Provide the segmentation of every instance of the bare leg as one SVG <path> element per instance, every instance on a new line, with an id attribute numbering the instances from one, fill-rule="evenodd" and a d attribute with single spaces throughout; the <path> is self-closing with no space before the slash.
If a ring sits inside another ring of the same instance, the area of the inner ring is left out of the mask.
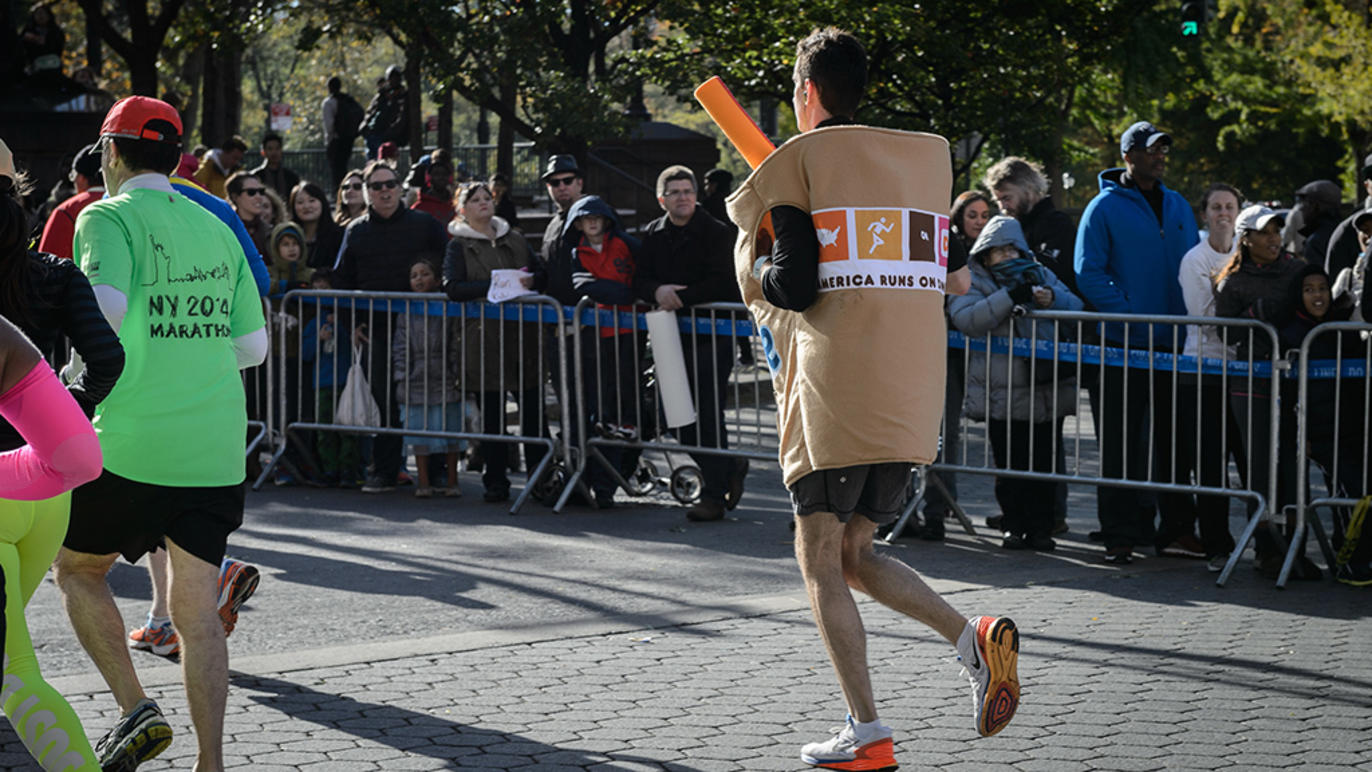
<path id="1" fill-rule="evenodd" d="M 446 453 L 446 469 L 448 484 L 448 488 L 457 488 L 459 483 L 458 478 L 458 472 L 459 468 L 457 451 L 450 451 Z"/>
<path id="2" fill-rule="evenodd" d="M 968 620 L 956 611 L 924 582 L 915 570 L 897 559 L 874 552 L 873 539 L 877 526 L 865 517 L 855 515 L 847 525 L 843 535 L 843 571 L 848 585 L 892 609 L 926 624 L 955 645 Z"/>
<path id="3" fill-rule="evenodd" d="M 152 606 L 150 610 L 152 616 L 161 618 L 169 616 L 168 595 L 168 562 L 167 551 L 160 548 L 148 554 L 148 567 L 150 575 L 152 588 Z"/>
<path id="4" fill-rule="evenodd" d="M 223 770 L 222 741 L 227 689 L 228 658 L 223 627 L 217 611 L 217 584 L 219 567 L 192 555 L 167 538 L 171 566 L 170 601 L 173 620 L 182 644 L 182 668 L 191 718 L 195 730 L 199 751 L 195 768 L 196 772 L 219 772 Z"/>
<path id="5" fill-rule="evenodd" d="M 877 718 L 867 665 L 865 631 L 855 602 L 844 579 L 842 551 L 845 528 L 834 514 L 820 512 L 797 517 L 795 545 L 797 558 L 818 628 L 833 665 L 851 715 L 859 722 L 869 722 Z"/>
<path id="6" fill-rule="evenodd" d="M 417 470 L 417 486 L 421 488 L 426 488 L 430 487 L 429 477 L 428 456 L 427 452 L 421 452 L 417 450 L 414 452 Z"/>
<path id="7" fill-rule="evenodd" d="M 78 639 L 101 673 L 123 713 L 127 713 L 146 696 L 140 684 L 124 639 L 124 624 L 106 580 L 106 575 L 117 558 L 118 554 L 96 555 L 72 551 L 62 547 L 54 563 L 54 577 L 63 597 L 63 603 Z"/>

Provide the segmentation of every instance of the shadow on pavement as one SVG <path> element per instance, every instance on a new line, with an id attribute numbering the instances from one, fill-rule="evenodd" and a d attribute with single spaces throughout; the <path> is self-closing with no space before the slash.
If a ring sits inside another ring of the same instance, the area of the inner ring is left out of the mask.
<path id="1" fill-rule="evenodd" d="M 560 748 L 516 734 L 464 724 L 426 713 L 355 699 L 349 696 L 320 691 L 284 680 L 231 673 L 231 684 L 250 700 L 283 713 L 294 720 L 305 721 L 358 738 L 360 754 L 370 745 L 388 746 L 406 755 L 440 759 L 471 768 L 506 768 L 531 763 L 542 769 L 582 768 L 616 762 L 637 762 L 676 772 L 697 772 L 697 768 L 619 752 L 605 753 Z M 346 757 L 345 752 L 335 759 L 341 763 Z M 387 760 L 375 759 L 384 767 Z"/>

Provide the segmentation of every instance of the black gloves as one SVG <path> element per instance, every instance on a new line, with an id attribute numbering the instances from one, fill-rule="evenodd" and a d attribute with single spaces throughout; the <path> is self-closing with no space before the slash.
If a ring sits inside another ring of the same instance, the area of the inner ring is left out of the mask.
<path id="1" fill-rule="evenodd" d="M 1034 302 L 1033 291 L 1033 285 L 1026 283 L 1022 283 L 1008 290 L 1009 297 L 1018 305 L 1030 305 Z"/>

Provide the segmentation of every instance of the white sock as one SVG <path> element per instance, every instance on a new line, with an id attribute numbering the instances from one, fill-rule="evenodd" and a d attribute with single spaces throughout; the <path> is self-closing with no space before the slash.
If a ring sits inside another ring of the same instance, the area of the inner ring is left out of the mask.
<path id="1" fill-rule="evenodd" d="M 150 613 L 148 617 L 147 627 L 154 629 L 170 624 L 171 620 L 169 616 L 155 617 Z"/>
<path id="2" fill-rule="evenodd" d="M 976 642 L 977 616 L 969 619 L 956 644 L 956 648 L 960 656 L 964 661 L 968 660 L 973 652 Z"/>
<path id="3" fill-rule="evenodd" d="M 882 733 L 885 728 L 877 718 L 870 722 L 861 722 L 853 721 L 853 728 L 859 740 L 865 740 L 876 736 Z"/>

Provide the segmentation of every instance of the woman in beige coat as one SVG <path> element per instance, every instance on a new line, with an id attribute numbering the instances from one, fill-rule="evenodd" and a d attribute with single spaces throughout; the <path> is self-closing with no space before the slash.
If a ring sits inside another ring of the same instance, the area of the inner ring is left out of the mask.
<path id="1" fill-rule="evenodd" d="M 485 314 L 464 319 L 460 366 L 465 389 L 479 392 L 484 434 L 506 435 L 506 394 L 513 395 L 518 404 L 522 436 L 546 436 L 543 393 L 546 369 L 541 355 L 544 336 L 538 323 L 495 320 Z M 521 269 L 530 273 L 523 281 L 525 288 L 540 289 L 542 276 L 533 252 L 522 235 L 494 213 L 493 197 L 485 183 L 464 184 L 455 197 L 457 213 L 448 228 L 453 238 L 448 245 L 443 267 L 443 289 L 451 300 L 479 304 L 486 298 L 494 269 Z M 497 502 L 509 500 L 509 443 L 489 441 L 483 444 L 485 501 Z M 530 472 L 537 467 L 545 452 L 545 445 L 525 444 L 525 461 Z"/>

